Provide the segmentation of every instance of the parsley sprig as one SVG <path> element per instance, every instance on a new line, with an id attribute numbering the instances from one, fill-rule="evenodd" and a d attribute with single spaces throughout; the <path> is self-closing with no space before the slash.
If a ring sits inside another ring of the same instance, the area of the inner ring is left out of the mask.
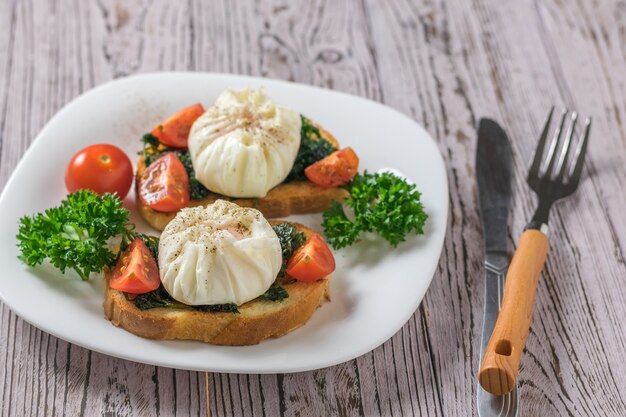
<path id="1" fill-rule="evenodd" d="M 123 245 L 139 234 L 133 232 L 133 227 L 129 220 L 129 212 L 122 205 L 122 201 L 116 196 L 108 193 L 101 196 L 91 191 L 82 190 L 69 195 L 59 206 L 31 216 L 25 216 L 20 219 L 17 237 L 20 251 L 19 259 L 30 266 L 35 266 L 48 259 L 51 264 L 63 272 L 67 269 L 74 269 L 83 280 L 87 280 L 92 272 L 100 272 L 107 266 L 113 266 L 118 255 L 109 248 L 110 238 L 121 236 Z"/>
<path id="2" fill-rule="evenodd" d="M 420 201 L 421 194 L 416 190 L 414 184 L 409 184 L 405 179 L 388 172 L 370 174 L 366 170 L 365 174 L 357 174 L 353 181 L 344 187 L 350 194 L 344 203 L 354 212 L 354 221 L 348 219 L 342 205 L 335 201 L 323 214 L 323 225 L 327 240 L 336 250 L 353 244 L 362 232 L 376 232 L 390 243 L 394 247 L 405 240 L 409 233 L 423 234 L 423 229 L 427 216 Z"/>

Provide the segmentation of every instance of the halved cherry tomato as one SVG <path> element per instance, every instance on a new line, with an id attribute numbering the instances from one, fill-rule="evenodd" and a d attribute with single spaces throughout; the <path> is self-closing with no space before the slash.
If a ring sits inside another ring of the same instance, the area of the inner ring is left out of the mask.
<path id="1" fill-rule="evenodd" d="M 325 277 L 335 270 L 335 260 L 333 255 L 329 248 L 322 238 L 317 234 L 313 234 L 301 247 L 297 249 L 288 261 L 286 270 L 287 274 L 300 281 L 308 282 L 317 280 Z"/>
<path id="2" fill-rule="evenodd" d="M 117 290 L 133 294 L 142 294 L 157 289 L 160 285 L 160 279 L 157 264 L 154 258 L 142 239 L 136 237 L 128 248 L 123 252 L 118 261 L 109 282 L 110 287 Z"/>
<path id="3" fill-rule="evenodd" d="M 313 183 L 322 187 L 336 187 L 344 185 L 351 181 L 356 174 L 358 169 L 359 159 L 355 152 L 349 147 L 336 151 L 325 158 L 312 164 L 304 170 L 305 176 Z"/>
<path id="4" fill-rule="evenodd" d="M 197 103 L 178 112 L 156 126 L 151 133 L 163 144 L 174 147 L 187 147 L 189 133 L 193 124 L 205 111 L 202 105 Z"/>
<path id="5" fill-rule="evenodd" d="M 80 189 L 89 189 L 101 195 L 107 192 L 112 193 L 117 193 L 120 198 L 124 199 L 132 184 L 134 174 L 131 162 L 127 155 L 116 146 L 107 144 L 97 144 L 86 147 L 75 154 L 71 159 L 65 171 L 65 184 L 69 192 L 74 192 Z"/>
<path id="6" fill-rule="evenodd" d="M 144 171 L 140 179 L 139 188 L 139 196 L 142 203 L 159 212 L 175 212 L 188 205 L 190 198 L 190 188 L 188 175 L 182 163 L 174 153 L 168 153 L 155 161 Z"/>

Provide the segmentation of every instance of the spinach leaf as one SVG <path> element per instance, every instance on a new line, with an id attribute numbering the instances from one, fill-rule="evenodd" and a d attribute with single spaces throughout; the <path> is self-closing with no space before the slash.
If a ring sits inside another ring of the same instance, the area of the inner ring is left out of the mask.
<path id="1" fill-rule="evenodd" d="M 310 120 L 301 116 L 302 125 L 301 126 L 301 142 L 299 150 L 292 169 L 286 179 L 286 181 L 299 180 L 305 180 L 304 169 L 329 155 L 337 149 L 334 146 L 323 138 L 320 131 L 316 126 L 312 124 Z"/>
<path id="2" fill-rule="evenodd" d="M 270 287 L 262 296 L 264 298 L 271 301 L 281 301 L 289 297 L 288 293 L 282 286 L 282 285 L 275 281 Z"/>
<path id="3" fill-rule="evenodd" d="M 232 303 L 227 304 L 207 305 L 193 306 L 193 309 L 200 311 L 207 312 L 226 312 L 238 314 L 239 312 L 236 304 Z"/>
<path id="4" fill-rule="evenodd" d="M 224 312 L 239 313 L 236 304 L 231 303 L 227 304 L 207 305 L 190 306 L 178 302 L 172 298 L 162 285 L 159 288 L 150 292 L 136 296 L 133 301 L 139 310 L 147 310 L 155 308 L 164 308 L 191 309 L 206 312 Z"/>
<path id="5" fill-rule="evenodd" d="M 162 285 L 155 290 L 144 294 L 137 295 L 133 301 L 137 307 L 141 310 L 146 310 L 159 307 L 172 307 L 176 306 L 176 302 L 167 292 Z"/>
<path id="6" fill-rule="evenodd" d="M 296 249 L 300 247 L 305 242 L 304 232 L 298 232 L 295 226 L 290 223 L 281 223 L 272 226 L 279 239 L 281 247 L 283 260 L 288 260 Z"/>
<path id="7" fill-rule="evenodd" d="M 189 178 L 190 190 L 190 196 L 192 200 L 200 200 L 204 198 L 209 194 L 209 190 L 200 183 L 196 177 L 189 152 L 176 151 L 174 152 L 179 159 L 182 163 L 186 170 Z"/>
<path id="8" fill-rule="evenodd" d="M 278 237 L 280 242 L 282 253 L 282 265 L 278 275 L 280 277 L 285 275 L 286 265 L 293 252 L 302 245 L 305 241 L 304 233 L 298 232 L 295 226 L 289 223 L 280 223 L 272 226 Z"/>

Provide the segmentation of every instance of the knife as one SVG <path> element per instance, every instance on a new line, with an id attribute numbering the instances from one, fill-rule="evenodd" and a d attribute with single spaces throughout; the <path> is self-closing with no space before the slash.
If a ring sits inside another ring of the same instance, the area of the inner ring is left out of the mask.
<path id="1" fill-rule="evenodd" d="M 476 171 L 481 217 L 485 246 L 485 302 L 479 364 L 482 362 L 483 356 L 498 316 L 508 264 L 506 235 L 511 193 L 511 148 L 506 133 L 495 121 L 483 118 L 479 121 L 476 160 Z M 495 396 L 487 392 L 477 382 L 477 403 L 479 417 L 508 416 L 516 416 L 518 403 L 517 386 L 507 395 Z"/>

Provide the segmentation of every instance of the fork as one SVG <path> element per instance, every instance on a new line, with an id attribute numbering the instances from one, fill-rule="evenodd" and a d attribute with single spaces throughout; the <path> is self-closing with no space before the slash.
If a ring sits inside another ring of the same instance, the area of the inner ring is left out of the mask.
<path id="1" fill-rule="evenodd" d="M 478 376 L 480 384 L 485 390 L 495 395 L 502 395 L 510 392 L 514 389 L 521 356 L 529 330 L 536 289 L 548 250 L 548 220 L 550 209 L 555 202 L 572 194 L 578 187 L 583 167 L 591 125 L 591 118 L 586 119 L 583 132 L 577 141 L 575 155 L 569 162 L 578 116 L 576 112 L 572 113 L 567 133 L 563 135 L 568 113 L 567 109 L 563 110 L 560 122 L 552 137 L 545 157 L 547 140 L 554 111 L 554 106 L 550 112 L 541 134 L 526 181 L 538 197 L 538 205 L 530 223 L 526 227 L 519 240 L 518 245 L 508 270 L 500 312 L 486 349 Z"/>

